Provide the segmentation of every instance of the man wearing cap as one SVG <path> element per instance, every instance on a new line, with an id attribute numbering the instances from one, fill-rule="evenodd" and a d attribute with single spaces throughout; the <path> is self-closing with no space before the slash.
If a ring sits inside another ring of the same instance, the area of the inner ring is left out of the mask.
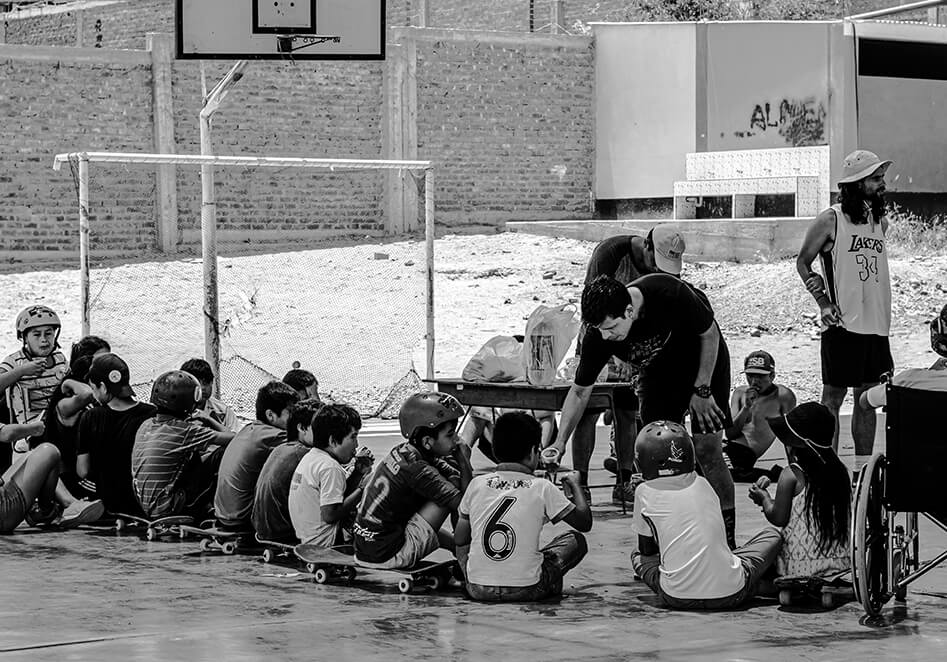
<path id="1" fill-rule="evenodd" d="M 852 419 L 852 433 L 856 449 L 855 470 L 864 464 L 872 452 L 876 423 L 874 411 L 861 406 L 860 395 L 879 382 L 882 375 L 890 371 L 893 366 L 888 337 L 891 318 L 891 298 L 887 250 L 885 238 L 888 222 L 884 214 L 885 173 L 891 163 L 866 150 L 857 150 L 844 158 L 839 187 L 838 203 L 820 213 L 808 230 L 797 259 L 797 270 L 805 285 L 819 305 L 822 325 L 821 352 L 823 390 L 822 401 L 838 419 L 840 408 L 849 388 L 853 389 L 855 404 Z M 822 264 L 822 276 L 812 270 L 812 264 L 818 255 Z M 833 446 L 837 451 L 838 433 L 837 426 Z"/>
<path id="2" fill-rule="evenodd" d="M 727 403 L 730 391 L 730 368 L 729 353 L 709 303 L 695 289 L 677 277 L 662 273 L 646 275 L 626 285 L 608 276 L 599 276 L 584 287 L 581 304 L 583 320 L 588 326 L 573 384 L 564 402 L 559 433 L 553 447 L 560 457 L 587 405 L 596 379 L 611 355 L 629 363 L 639 370 L 638 390 L 640 419 L 645 424 L 658 420 L 682 421 L 689 411 L 698 459 L 707 479 L 718 494 L 729 540 L 732 544 L 735 523 L 732 479 L 722 455 L 720 432 L 731 425 L 730 413 L 717 405 Z M 544 459 L 550 460 L 550 453 L 544 452 Z"/>
<path id="3" fill-rule="evenodd" d="M 156 415 L 156 406 L 136 400 L 135 393 L 130 384 L 129 368 L 125 361 L 114 353 L 103 353 L 94 358 L 87 375 L 87 381 L 99 406 L 86 411 L 79 420 L 77 439 L 77 472 L 80 477 L 93 480 L 106 509 L 111 513 L 141 514 L 141 509 L 132 487 L 131 456 L 137 431 L 144 421 Z"/>
<path id="4" fill-rule="evenodd" d="M 651 229 L 646 237 L 635 235 L 619 235 L 605 239 L 596 245 L 588 264 L 585 282 L 586 286 L 600 275 L 612 276 L 624 285 L 650 273 L 666 273 L 679 277 L 682 269 L 682 258 L 685 248 L 684 239 L 672 224 L 662 224 Z M 617 461 L 612 457 L 606 461 L 606 468 L 619 475 L 618 483 L 613 491 L 613 503 L 631 502 L 634 496 L 630 481 L 633 470 L 633 445 L 636 434 L 636 423 L 632 414 L 635 407 L 635 402 L 618 402 L 616 408 L 618 419 L 613 428 L 612 441 L 620 445 L 624 467 L 617 468 Z M 589 466 L 595 443 L 595 427 L 602 410 L 589 410 L 584 413 L 576 426 L 573 438 L 573 467 L 578 473 L 587 498 L 591 504 L 591 496 L 587 486 Z M 609 381 L 632 381 L 635 372 L 629 365 L 613 356 L 608 361 Z M 581 355 L 582 342 L 587 326 L 583 324 L 577 344 L 577 355 Z M 606 424 L 610 424 L 608 412 L 606 412 Z"/>
<path id="5" fill-rule="evenodd" d="M 745 358 L 743 371 L 748 385 L 737 387 L 730 398 L 730 408 L 733 424 L 725 430 L 726 443 L 723 451 L 728 457 L 732 466 L 731 472 L 736 482 L 754 482 L 761 476 L 777 477 L 781 468 L 777 465 L 767 472 L 754 467 L 755 463 L 770 447 L 776 438 L 766 419 L 784 414 L 796 407 L 796 397 L 789 388 L 775 383 L 775 362 L 771 354 L 763 350 L 756 350 Z"/>

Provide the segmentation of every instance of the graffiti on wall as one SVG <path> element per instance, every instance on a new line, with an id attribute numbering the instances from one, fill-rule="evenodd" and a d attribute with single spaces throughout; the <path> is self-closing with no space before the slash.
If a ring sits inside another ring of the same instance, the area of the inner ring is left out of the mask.
<path id="1" fill-rule="evenodd" d="M 826 144 L 825 123 L 827 114 L 824 102 L 818 100 L 813 96 L 802 99 L 792 99 L 784 98 L 777 103 L 764 102 L 755 105 L 749 117 L 748 129 L 734 132 L 737 138 L 748 138 L 775 132 L 784 139 L 787 144 L 794 147 Z"/>

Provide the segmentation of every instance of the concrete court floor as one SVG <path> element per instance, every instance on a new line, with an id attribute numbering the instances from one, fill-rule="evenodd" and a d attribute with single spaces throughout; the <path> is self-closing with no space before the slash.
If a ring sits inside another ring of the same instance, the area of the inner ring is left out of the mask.
<path id="1" fill-rule="evenodd" d="M 223 556 L 199 553 L 196 541 L 146 541 L 137 535 L 90 529 L 50 533 L 24 528 L 0 540 L 3 551 L 0 569 L 0 656 L 4 659 L 104 660 L 299 660 L 438 659 L 611 660 L 634 659 L 687 660 L 943 660 L 947 649 L 947 568 L 938 568 L 912 585 L 905 605 L 888 604 L 881 618 L 868 621 L 859 605 L 850 603 L 828 612 L 814 607 L 782 608 L 773 600 L 758 599 L 743 610 L 727 613 L 680 613 L 660 608 L 651 592 L 632 576 L 628 556 L 634 542 L 627 517 L 609 503 L 608 489 L 593 489 L 595 524 L 589 536 L 590 554 L 566 579 L 566 597 L 556 602 L 501 605 L 478 604 L 465 600 L 456 587 L 448 593 L 401 596 L 390 576 L 362 574 L 354 585 L 318 585 L 296 566 L 264 565 L 257 555 Z M 738 536 L 743 541 L 764 524 L 761 513 L 746 497 L 746 485 L 737 484 Z M 390 427 L 363 430 L 362 438 L 379 456 L 397 440 Z M 922 558 L 930 558 L 947 543 L 946 537 L 926 527 L 922 529 Z M 593 467 L 599 467 L 608 443 L 598 442 Z M 593 475 L 593 484 L 608 481 L 601 469 Z"/>

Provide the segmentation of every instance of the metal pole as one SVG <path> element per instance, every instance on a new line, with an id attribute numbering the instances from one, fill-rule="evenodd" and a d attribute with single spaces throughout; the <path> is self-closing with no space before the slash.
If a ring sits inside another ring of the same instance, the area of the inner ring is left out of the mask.
<path id="1" fill-rule="evenodd" d="M 201 214 L 202 258 L 204 301 L 203 311 L 204 321 L 205 357 L 214 372 L 214 396 L 220 398 L 220 351 L 217 267 L 216 224 L 216 204 L 213 166 L 205 164 L 201 166 L 202 200 Z M 213 149 L 211 141 L 210 114 L 200 113 L 200 130 L 201 156 L 212 156 Z"/>
<path id="2" fill-rule="evenodd" d="M 947 4 L 947 0 L 923 0 L 923 1 L 887 8 L 846 17 L 846 20 L 864 20 L 888 16 L 912 11 L 920 9 L 929 8 Z"/>
<path id="3" fill-rule="evenodd" d="M 90 234 L 89 213 L 88 205 L 89 199 L 89 160 L 85 154 L 80 154 L 78 158 L 78 173 L 79 233 L 80 273 L 81 329 L 82 336 L 90 335 L 90 276 L 89 253 Z"/>
<path id="4" fill-rule="evenodd" d="M 434 365 L 435 333 L 434 320 L 434 241 L 435 237 L 434 226 L 434 170 L 430 168 L 424 171 L 425 221 L 425 239 L 427 290 L 426 312 L 427 318 L 426 343 L 427 359 L 426 380 L 434 380 Z"/>

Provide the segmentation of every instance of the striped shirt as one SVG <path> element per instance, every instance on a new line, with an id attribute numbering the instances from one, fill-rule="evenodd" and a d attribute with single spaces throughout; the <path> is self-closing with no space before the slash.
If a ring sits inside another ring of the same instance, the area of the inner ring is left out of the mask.
<path id="1" fill-rule="evenodd" d="M 65 377 L 68 369 L 65 356 L 62 352 L 54 351 L 47 359 L 48 366 L 40 374 L 21 378 L 7 389 L 5 395 L 12 417 L 11 422 L 26 423 L 43 417 L 55 390 Z M 33 361 L 21 349 L 6 357 L 0 364 L 0 374 L 10 372 L 20 365 Z"/>
<path id="2" fill-rule="evenodd" d="M 136 435 L 132 455 L 132 480 L 135 493 L 146 516 L 156 518 L 173 514 L 174 498 L 178 481 L 189 462 L 199 459 L 200 454 L 217 438 L 217 432 L 195 422 L 160 414 L 143 422 Z"/>

